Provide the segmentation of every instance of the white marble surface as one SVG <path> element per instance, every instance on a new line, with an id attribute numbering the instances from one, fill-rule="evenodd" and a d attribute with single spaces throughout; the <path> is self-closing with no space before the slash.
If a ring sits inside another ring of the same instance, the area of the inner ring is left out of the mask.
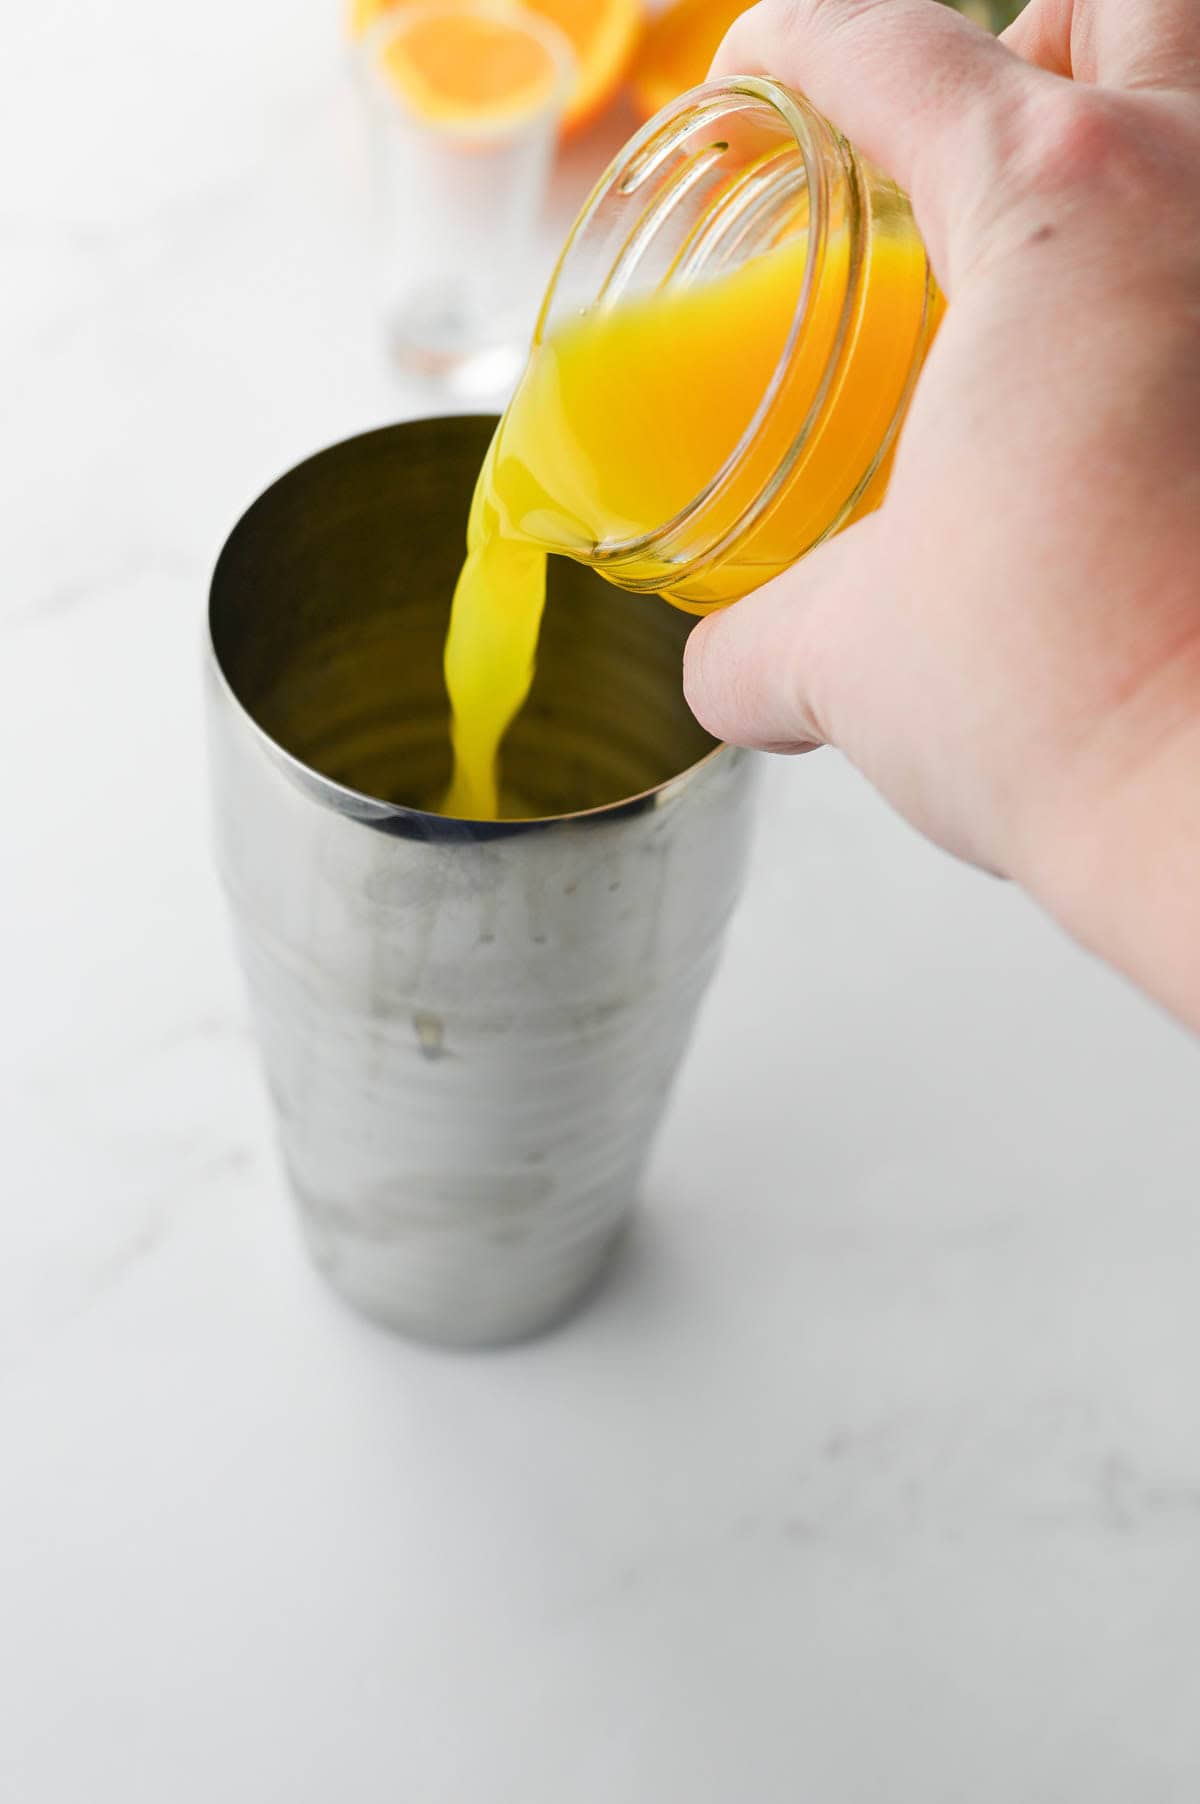
<path id="1" fill-rule="evenodd" d="M 315 446 L 420 406 L 393 383 L 368 323 L 359 148 L 333 4 L 221 0 L 185 13 L 145 0 L 7 8 L 0 47 L 0 315 L 5 425 L 0 740 L 3 750 L 3 1209 L 0 1213 L 0 1797 L 18 1804 L 667 1804 L 881 1804 L 1191 1804 L 1200 1793 L 1200 1064 L 1189 1039 L 1071 947 L 1019 896 L 924 847 L 828 755 L 773 772 L 754 879 L 653 1164 L 642 1229 L 613 1282 L 574 1326 L 507 1356 L 448 1358 L 393 1341 L 347 1315 L 310 1276 L 293 1237 L 207 855 L 197 678 L 206 570 L 231 519 L 267 480 Z"/>

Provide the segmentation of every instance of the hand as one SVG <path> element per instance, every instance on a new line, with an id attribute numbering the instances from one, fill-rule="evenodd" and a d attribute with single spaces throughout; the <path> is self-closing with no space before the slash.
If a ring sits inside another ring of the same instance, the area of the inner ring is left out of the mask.
<path id="1" fill-rule="evenodd" d="M 839 746 L 916 826 L 956 853 L 1023 882 L 1074 932 L 1200 1026 L 1200 3 L 1184 0 L 1035 0 L 1000 42 L 931 0 L 763 0 L 733 26 L 713 72 L 769 72 L 801 90 L 909 193 L 950 309 L 917 388 L 884 506 L 743 602 L 700 623 L 689 640 L 684 681 L 695 713 L 718 736 L 777 751 Z"/>

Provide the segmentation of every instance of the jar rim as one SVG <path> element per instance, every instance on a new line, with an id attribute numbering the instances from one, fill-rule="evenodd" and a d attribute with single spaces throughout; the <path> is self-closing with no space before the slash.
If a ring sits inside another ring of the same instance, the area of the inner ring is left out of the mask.
<path id="1" fill-rule="evenodd" d="M 670 518 L 625 539 L 600 541 L 589 551 L 588 562 L 608 571 L 661 551 L 663 544 L 692 523 L 730 478 L 762 429 L 780 393 L 809 313 L 830 215 L 830 181 L 827 148 L 836 146 L 852 168 L 854 153 L 842 135 L 799 93 L 768 77 L 733 74 L 691 89 L 658 113 L 629 140 L 592 189 L 565 242 L 548 285 L 533 335 L 533 345 L 540 345 L 563 267 L 605 199 L 655 140 L 707 103 L 745 98 L 763 102 L 787 123 L 804 163 L 810 211 L 804 270 L 784 345 L 753 412 L 730 451 L 703 486 Z M 787 453 L 764 492 L 736 522 L 731 535 L 740 536 L 777 492 L 825 403 L 837 364 L 834 356 L 804 419 L 798 423 Z M 661 589 L 661 576 L 640 579 L 617 578 L 630 589 Z M 844 339 L 850 309 L 848 295 L 838 333 L 838 348 Z M 730 534 L 704 556 L 724 548 Z M 713 106 L 711 117 L 720 118 L 720 108 Z"/>

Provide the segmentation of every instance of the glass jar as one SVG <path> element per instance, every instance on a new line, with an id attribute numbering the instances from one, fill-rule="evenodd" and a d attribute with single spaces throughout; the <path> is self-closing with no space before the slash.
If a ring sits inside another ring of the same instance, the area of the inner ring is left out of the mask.
<path id="1" fill-rule="evenodd" d="M 769 253 L 780 253 L 772 271 L 791 284 L 782 350 L 766 383 L 747 395 L 735 442 L 697 488 L 650 530 L 568 549 L 620 587 L 661 593 L 685 611 L 704 614 L 757 586 L 882 500 L 899 428 L 942 308 L 907 198 L 800 96 L 767 78 L 735 77 L 705 85 L 680 97 L 630 140 L 597 185 L 569 235 L 548 289 L 535 334 L 535 350 L 575 318 L 666 288 L 710 283 Z M 739 320 L 731 309 L 720 356 L 737 360 Z M 672 422 L 656 420 L 663 458 L 672 457 Z"/>

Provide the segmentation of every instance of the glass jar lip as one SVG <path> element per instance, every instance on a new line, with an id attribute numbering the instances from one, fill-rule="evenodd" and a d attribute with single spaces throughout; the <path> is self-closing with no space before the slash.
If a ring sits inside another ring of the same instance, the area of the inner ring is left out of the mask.
<path id="1" fill-rule="evenodd" d="M 533 334 L 533 346 L 540 345 L 562 267 L 594 217 L 606 194 L 618 184 L 649 145 L 688 114 L 715 101 L 748 98 L 767 103 L 789 126 L 804 162 L 813 226 L 808 235 L 804 270 L 785 344 L 754 411 L 729 454 L 707 482 L 673 516 L 627 539 L 599 541 L 587 556 L 598 568 L 633 561 L 652 553 L 688 525 L 723 486 L 758 434 L 778 397 L 809 311 L 829 213 L 828 172 L 818 134 L 823 127 L 838 145 L 848 150 L 844 139 L 804 97 L 769 77 L 732 75 L 691 88 L 653 117 L 627 142 L 592 189 L 566 239 L 549 282 Z M 793 455 L 825 398 L 827 383 L 823 383 L 808 417 L 798 425 L 792 448 Z M 657 577 L 646 584 L 631 583 L 629 587 L 661 586 Z M 720 118 L 719 108 L 713 107 L 712 118 Z"/>

